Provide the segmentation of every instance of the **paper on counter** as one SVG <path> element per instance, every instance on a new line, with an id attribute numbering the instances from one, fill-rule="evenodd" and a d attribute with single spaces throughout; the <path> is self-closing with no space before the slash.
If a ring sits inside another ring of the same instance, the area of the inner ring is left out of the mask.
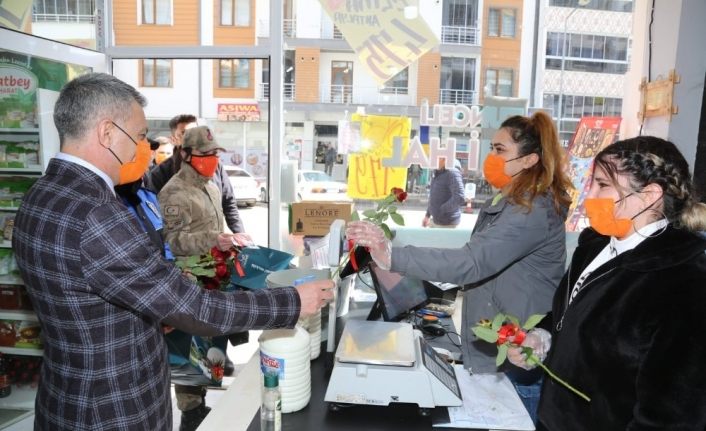
<path id="1" fill-rule="evenodd" d="M 458 407 L 448 407 L 450 423 L 434 423 L 433 427 L 470 428 L 525 431 L 533 431 L 535 428 L 528 413 L 509 379 L 502 373 L 476 374 L 472 375 L 460 365 L 456 365 L 455 369 L 457 378 L 463 398 L 463 405 Z"/>

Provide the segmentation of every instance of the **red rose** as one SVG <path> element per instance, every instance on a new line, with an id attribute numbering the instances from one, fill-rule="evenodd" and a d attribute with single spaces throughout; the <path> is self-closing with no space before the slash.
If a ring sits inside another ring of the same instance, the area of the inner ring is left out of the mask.
<path id="1" fill-rule="evenodd" d="M 209 279 L 203 283 L 203 287 L 208 290 L 217 290 L 220 288 L 220 284 L 214 279 Z"/>
<path id="2" fill-rule="evenodd" d="M 211 255 L 213 259 L 217 262 L 224 262 L 225 260 L 229 255 L 229 253 L 224 252 L 220 250 L 216 247 L 213 247 L 210 252 Z"/>
<path id="3" fill-rule="evenodd" d="M 228 270 L 226 265 L 225 262 L 221 261 L 217 263 L 215 267 L 215 271 L 216 277 L 221 278 L 225 277 L 228 274 Z"/>
<path id="4" fill-rule="evenodd" d="M 402 189 L 401 188 L 393 187 L 390 193 L 394 195 L 397 202 L 401 203 L 405 201 L 407 197 L 407 193 Z"/>
<path id="5" fill-rule="evenodd" d="M 512 324 L 504 324 L 498 331 L 498 338 L 496 344 L 501 345 L 508 341 L 512 342 L 514 344 L 520 345 L 525 338 L 526 334 L 518 325 Z"/>

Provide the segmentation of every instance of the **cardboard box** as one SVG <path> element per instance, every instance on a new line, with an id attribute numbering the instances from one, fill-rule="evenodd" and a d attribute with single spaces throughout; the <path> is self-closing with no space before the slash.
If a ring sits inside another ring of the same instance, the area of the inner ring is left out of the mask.
<path id="1" fill-rule="evenodd" d="M 351 220 L 351 214 L 353 210 L 353 202 L 328 202 L 304 201 L 302 202 L 292 203 L 289 208 L 289 232 L 295 235 L 324 236 L 329 233 L 330 226 L 334 220 L 341 219 L 347 222 Z"/>

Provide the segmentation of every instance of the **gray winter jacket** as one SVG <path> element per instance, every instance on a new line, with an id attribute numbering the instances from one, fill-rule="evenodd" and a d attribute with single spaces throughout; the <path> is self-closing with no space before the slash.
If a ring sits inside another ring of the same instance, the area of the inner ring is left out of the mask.
<path id="1" fill-rule="evenodd" d="M 392 271 L 427 280 L 455 283 L 467 287 L 463 300 L 462 328 L 458 328 L 462 337 L 464 366 L 475 372 L 495 372 L 496 346 L 477 339 L 469 329 L 482 319 L 492 319 L 499 312 L 513 315 L 523 321 L 530 315 L 547 313 L 551 308 L 552 297 L 564 273 L 566 254 L 564 221 L 567 213 L 556 214 L 551 196 L 543 195 L 535 198 L 531 212 L 502 198 L 493 206 L 491 198 L 483 205 L 471 237 L 466 245 L 458 249 L 423 248 L 411 246 L 392 249 Z"/>
<path id="2" fill-rule="evenodd" d="M 456 168 L 435 170 L 435 175 L 430 186 L 430 192 L 428 205 L 426 213 L 427 218 L 431 216 L 434 223 L 438 225 L 459 225 L 461 218 L 461 212 L 460 208 L 464 203 L 464 188 L 460 172 Z"/>

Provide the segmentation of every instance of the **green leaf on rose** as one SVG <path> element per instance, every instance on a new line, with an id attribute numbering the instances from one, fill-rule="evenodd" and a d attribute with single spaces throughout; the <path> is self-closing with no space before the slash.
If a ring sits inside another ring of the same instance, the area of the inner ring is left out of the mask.
<path id="1" fill-rule="evenodd" d="M 357 210 L 351 213 L 351 221 L 359 221 L 360 219 L 360 217 Z"/>
<path id="2" fill-rule="evenodd" d="M 517 317 L 509 315 L 505 315 L 506 319 L 510 321 L 512 323 L 518 326 L 520 325 L 519 319 Z"/>
<path id="3" fill-rule="evenodd" d="M 498 335 L 496 331 L 489 328 L 478 326 L 476 326 L 471 328 L 471 329 L 476 336 L 482 340 L 490 343 L 494 343 L 498 340 Z"/>
<path id="4" fill-rule="evenodd" d="M 546 315 L 539 314 L 535 314 L 530 316 L 522 327 L 525 330 L 529 330 L 535 327 L 545 316 Z"/>
<path id="5" fill-rule="evenodd" d="M 368 210 L 363 211 L 363 215 L 368 218 L 374 219 L 378 213 L 378 212 L 372 209 L 368 209 Z"/>
<path id="6" fill-rule="evenodd" d="M 506 319 L 506 315 L 502 313 L 498 313 L 493 320 L 491 326 L 492 330 L 497 331 L 498 331 Z"/>
<path id="7" fill-rule="evenodd" d="M 392 233 L 388 226 L 384 223 L 381 223 L 380 226 L 384 233 L 387 239 L 392 239 Z"/>
<path id="8" fill-rule="evenodd" d="M 399 214 L 395 212 L 391 212 L 390 215 L 390 216 L 392 219 L 397 225 L 404 226 L 404 218 Z"/>
<path id="9" fill-rule="evenodd" d="M 506 344 L 501 344 L 503 345 L 498 346 L 498 353 L 496 357 L 496 366 L 498 367 L 503 364 L 507 357 L 508 347 Z"/>

